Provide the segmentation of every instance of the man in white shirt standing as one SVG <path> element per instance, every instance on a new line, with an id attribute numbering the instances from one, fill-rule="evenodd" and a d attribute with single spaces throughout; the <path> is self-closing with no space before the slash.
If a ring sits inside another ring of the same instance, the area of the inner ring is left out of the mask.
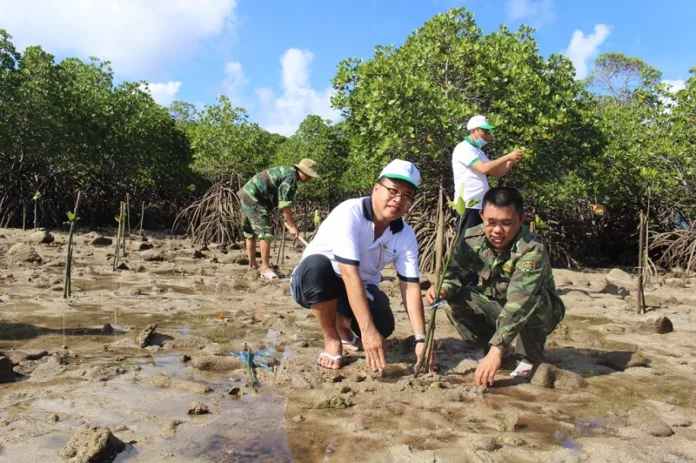
<path id="1" fill-rule="evenodd" d="M 294 300 L 303 307 L 311 309 L 318 321 L 324 337 L 324 350 L 317 359 L 317 364 L 328 369 L 342 368 L 343 349 L 355 351 L 363 347 L 368 368 L 377 371 L 384 369 L 386 354 L 385 339 L 394 331 L 395 323 L 388 298 L 379 288 L 382 268 L 393 262 L 397 272 L 404 306 L 407 310 L 416 341 L 415 350 L 417 365 L 423 360 L 425 334 L 425 320 L 419 280 L 418 246 L 415 234 L 402 218 L 410 207 L 420 182 L 420 173 L 412 163 L 398 159 L 391 162 L 383 169 L 370 196 L 345 201 L 332 210 L 319 228 L 315 237 L 305 250 L 302 259 L 291 275 L 291 292 Z"/>
<path id="2" fill-rule="evenodd" d="M 462 233 L 467 229 L 482 223 L 480 214 L 483 197 L 489 188 L 487 177 L 489 175 L 500 178 L 507 174 L 511 168 L 523 158 L 523 151 L 519 149 L 492 161 L 481 150 L 490 141 L 491 131 L 494 127 L 483 115 L 476 115 L 469 120 L 467 124 L 468 134 L 463 141 L 456 146 L 452 155 L 452 165 L 455 188 L 454 201 L 461 195 L 466 205 L 471 199 L 479 199 L 478 204 L 466 209 L 464 216 L 458 218 L 458 224 Z"/>

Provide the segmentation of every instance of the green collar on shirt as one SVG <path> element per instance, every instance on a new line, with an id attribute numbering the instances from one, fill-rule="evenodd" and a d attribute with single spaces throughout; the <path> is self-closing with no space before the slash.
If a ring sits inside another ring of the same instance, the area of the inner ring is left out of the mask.
<path id="1" fill-rule="evenodd" d="M 473 140 L 471 140 L 469 136 L 466 136 L 464 140 L 470 144 L 472 146 L 476 148 L 478 148 L 478 147 Z"/>

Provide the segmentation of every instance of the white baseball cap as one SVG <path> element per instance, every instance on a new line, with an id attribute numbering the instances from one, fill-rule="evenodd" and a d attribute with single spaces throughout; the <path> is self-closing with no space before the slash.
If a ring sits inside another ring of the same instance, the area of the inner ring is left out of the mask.
<path id="1" fill-rule="evenodd" d="M 388 164 L 382 171 L 379 177 L 386 177 L 391 179 L 402 180 L 407 182 L 414 186 L 418 191 L 421 178 L 420 173 L 414 164 L 410 162 L 398 159 L 395 159 Z"/>
<path id="2" fill-rule="evenodd" d="M 476 128 L 479 128 L 489 130 L 494 128 L 494 126 L 490 124 L 488 120 L 485 116 L 481 115 L 476 115 L 469 120 L 467 124 L 467 130 L 470 131 Z"/>

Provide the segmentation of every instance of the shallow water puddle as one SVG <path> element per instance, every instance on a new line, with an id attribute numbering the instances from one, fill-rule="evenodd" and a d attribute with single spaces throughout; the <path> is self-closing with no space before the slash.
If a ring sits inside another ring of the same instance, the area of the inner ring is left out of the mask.
<path id="1" fill-rule="evenodd" d="M 159 461 L 165 455 L 209 461 L 292 461 L 284 425 L 285 399 L 263 393 L 255 394 L 247 387 L 239 401 L 224 393 L 231 386 L 243 386 L 244 381 L 223 373 L 203 374 L 181 363 L 179 354 L 153 356 L 153 362 L 141 364 L 141 371 L 124 374 L 106 383 L 94 383 L 34 401 L 32 405 L 40 412 L 34 419 L 45 420 L 42 412 L 59 415 L 60 420 L 49 433 L 30 438 L 18 446 L 5 446 L 0 456 L 7 461 L 21 460 L 21 456 L 29 447 L 45 461 L 55 461 L 59 450 L 64 446 L 81 422 L 107 426 L 113 431 L 116 426 L 123 425 L 128 429 L 114 433 L 125 442 L 134 441 L 134 447 L 119 455 L 118 461 Z M 211 386 L 215 392 L 200 395 L 169 388 L 159 388 L 143 384 L 140 380 L 154 373 L 161 373 L 171 377 L 197 381 Z M 204 402 L 210 409 L 210 414 L 199 416 L 187 415 L 187 406 L 194 401 Z M 138 441 L 148 442 L 139 448 Z"/>

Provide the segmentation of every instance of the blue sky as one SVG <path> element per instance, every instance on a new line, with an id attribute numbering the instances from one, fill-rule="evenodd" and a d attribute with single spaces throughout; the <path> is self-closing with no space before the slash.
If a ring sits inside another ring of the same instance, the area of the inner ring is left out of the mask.
<path id="1" fill-rule="evenodd" d="M 331 79 L 340 60 L 349 57 L 369 58 L 375 45 L 401 44 L 409 33 L 439 12 L 462 6 L 469 8 L 485 33 L 497 30 L 502 23 L 515 30 L 522 24 L 534 26 L 541 54 L 562 53 L 574 60 L 579 78 L 591 71 L 591 65 L 597 54 L 614 51 L 641 58 L 663 72 L 663 78 L 679 88 L 689 76 L 688 70 L 696 64 L 696 28 L 692 27 L 696 12 L 696 1 L 678 0 L 658 3 L 641 0 L 360 0 L 349 2 L 311 0 L 0 0 L 0 28 L 7 29 L 20 49 L 37 43 L 60 59 L 69 56 L 95 56 L 112 62 L 117 80 L 145 80 L 151 83 L 150 90 L 157 101 L 165 105 L 176 98 L 199 105 L 214 102 L 218 95 L 225 94 L 250 111 L 251 118 L 270 130 L 290 136 L 307 114 L 314 113 L 333 120 L 339 116 L 329 105 Z"/>

